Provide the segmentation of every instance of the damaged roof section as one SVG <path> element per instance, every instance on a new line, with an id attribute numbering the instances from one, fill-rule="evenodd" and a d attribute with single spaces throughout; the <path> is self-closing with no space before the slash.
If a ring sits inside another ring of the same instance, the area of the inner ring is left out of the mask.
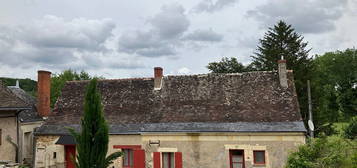
<path id="1" fill-rule="evenodd" d="M 302 121 L 294 85 L 292 72 L 288 72 L 288 87 L 283 89 L 279 83 L 278 72 L 246 72 L 248 73 L 225 74 L 212 74 L 181 76 L 167 76 L 163 77 L 161 90 L 154 90 L 154 78 L 123 79 L 103 80 L 98 80 L 98 89 L 101 93 L 105 116 L 110 125 L 129 124 L 162 123 L 195 123 L 199 122 L 216 123 L 253 122 L 289 122 Z M 71 82 L 67 82 L 62 91 L 62 95 L 58 100 L 52 114 L 46 122 L 47 125 L 66 124 L 79 124 L 83 111 L 83 104 L 86 86 L 90 81 L 75 81 Z"/>

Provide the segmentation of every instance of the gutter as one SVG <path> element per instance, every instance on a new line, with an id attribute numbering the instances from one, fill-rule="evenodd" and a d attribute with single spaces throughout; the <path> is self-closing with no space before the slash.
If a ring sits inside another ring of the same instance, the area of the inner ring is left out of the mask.
<path id="1" fill-rule="evenodd" d="M 26 107 L 0 107 L 0 111 L 11 110 L 18 110 L 16 111 L 21 110 L 29 110 L 32 108 Z"/>

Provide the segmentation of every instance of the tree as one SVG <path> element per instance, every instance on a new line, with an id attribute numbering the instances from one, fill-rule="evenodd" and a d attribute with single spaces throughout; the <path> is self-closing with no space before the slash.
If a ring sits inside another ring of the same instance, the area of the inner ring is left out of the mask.
<path id="1" fill-rule="evenodd" d="M 330 130 L 322 127 L 330 125 L 335 122 L 347 122 L 352 117 L 357 115 L 357 50 L 353 49 L 348 49 L 344 51 L 328 52 L 322 55 L 318 56 L 313 60 L 312 87 L 312 94 L 314 107 L 314 112 L 315 124 L 319 132 L 325 132 L 326 135 L 330 135 L 326 131 Z"/>
<path id="2" fill-rule="evenodd" d="M 283 58 L 287 61 L 287 68 L 294 70 L 294 78 L 296 89 L 298 96 L 301 110 L 303 118 L 307 118 L 307 105 L 306 82 L 310 77 L 311 63 L 311 59 L 308 55 L 310 49 L 306 49 L 308 43 L 304 42 L 304 38 L 302 36 L 295 32 L 291 25 L 287 25 L 284 21 L 279 21 L 276 25 L 268 30 L 260 41 L 257 50 L 252 57 L 252 67 L 259 71 L 273 70 L 277 70 L 278 66 L 277 61 Z"/>
<path id="3" fill-rule="evenodd" d="M 72 129 L 69 129 L 77 144 L 77 155 L 76 168 L 105 168 L 112 164 L 112 161 L 121 156 L 120 152 L 111 153 L 108 157 L 107 155 L 109 138 L 108 133 L 108 125 L 105 120 L 103 112 L 103 108 L 101 102 L 101 97 L 97 90 L 97 79 L 92 79 L 87 87 L 86 92 L 84 104 L 84 115 L 81 121 L 81 132 L 80 134 L 76 132 Z"/>
<path id="4" fill-rule="evenodd" d="M 231 58 L 224 57 L 221 61 L 217 62 L 208 63 L 210 64 L 207 67 L 211 72 L 216 73 L 239 73 L 244 72 L 251 71 L 251 70 L 249 66 L 245 66 L 241 63 L 238 62 L 236 58 L 232 57 Z"/>
<path id="5" fill-rule="evenodd" d="M 93 78 L 87 72 L 83 71 L 82 71 L 79 73 L 70 69 L 66 70 L 65 70 L 61 73 L 52 75 L 51 80 L 51 99 L 50 97 L 51 102 L 51 106 L 52 108 L 57 100 L 57 99 L 60 95 L 62 89 L 67 81 L 80 80 L 89 80 Z"/>

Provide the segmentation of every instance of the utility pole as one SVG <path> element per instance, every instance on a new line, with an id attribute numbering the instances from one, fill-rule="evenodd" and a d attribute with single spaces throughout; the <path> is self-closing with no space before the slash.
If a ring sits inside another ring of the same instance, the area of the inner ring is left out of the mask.
<path id="1" fill-rule="evenodd" d="M 310 137 L 313 138 L 314 136 L 314 129 L 313 120 L 312 109 L 311 96 L 310 81 L 311 80 L 307 80 L 307 84 L 308 100 L 308 105 L 309 119 L 308 124 L 310 132 Z"/>

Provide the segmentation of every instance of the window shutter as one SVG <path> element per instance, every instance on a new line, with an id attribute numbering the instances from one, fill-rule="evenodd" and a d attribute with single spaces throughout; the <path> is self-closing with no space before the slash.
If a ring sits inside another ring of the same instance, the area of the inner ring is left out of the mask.
<path id="1" fill-rule="evenodd" d="M 145 151 L 142 149 L 134 149 L 133 152 L 133 167 L 136 168 L 145 168 Z"/>
<path id="2" fill-rule="evenodd" d="M 182 164 L 182 152 L 175 152 L 175 168 L 182 168 L 183 167 Z"/>
<path id="3" fill-rule="evenodd" d="M 152 167 L 156 168 L 160 168 L 161 167 L 160 152 L 154 152 L 153 155 L 153 164 L 154 166 Z"/>

